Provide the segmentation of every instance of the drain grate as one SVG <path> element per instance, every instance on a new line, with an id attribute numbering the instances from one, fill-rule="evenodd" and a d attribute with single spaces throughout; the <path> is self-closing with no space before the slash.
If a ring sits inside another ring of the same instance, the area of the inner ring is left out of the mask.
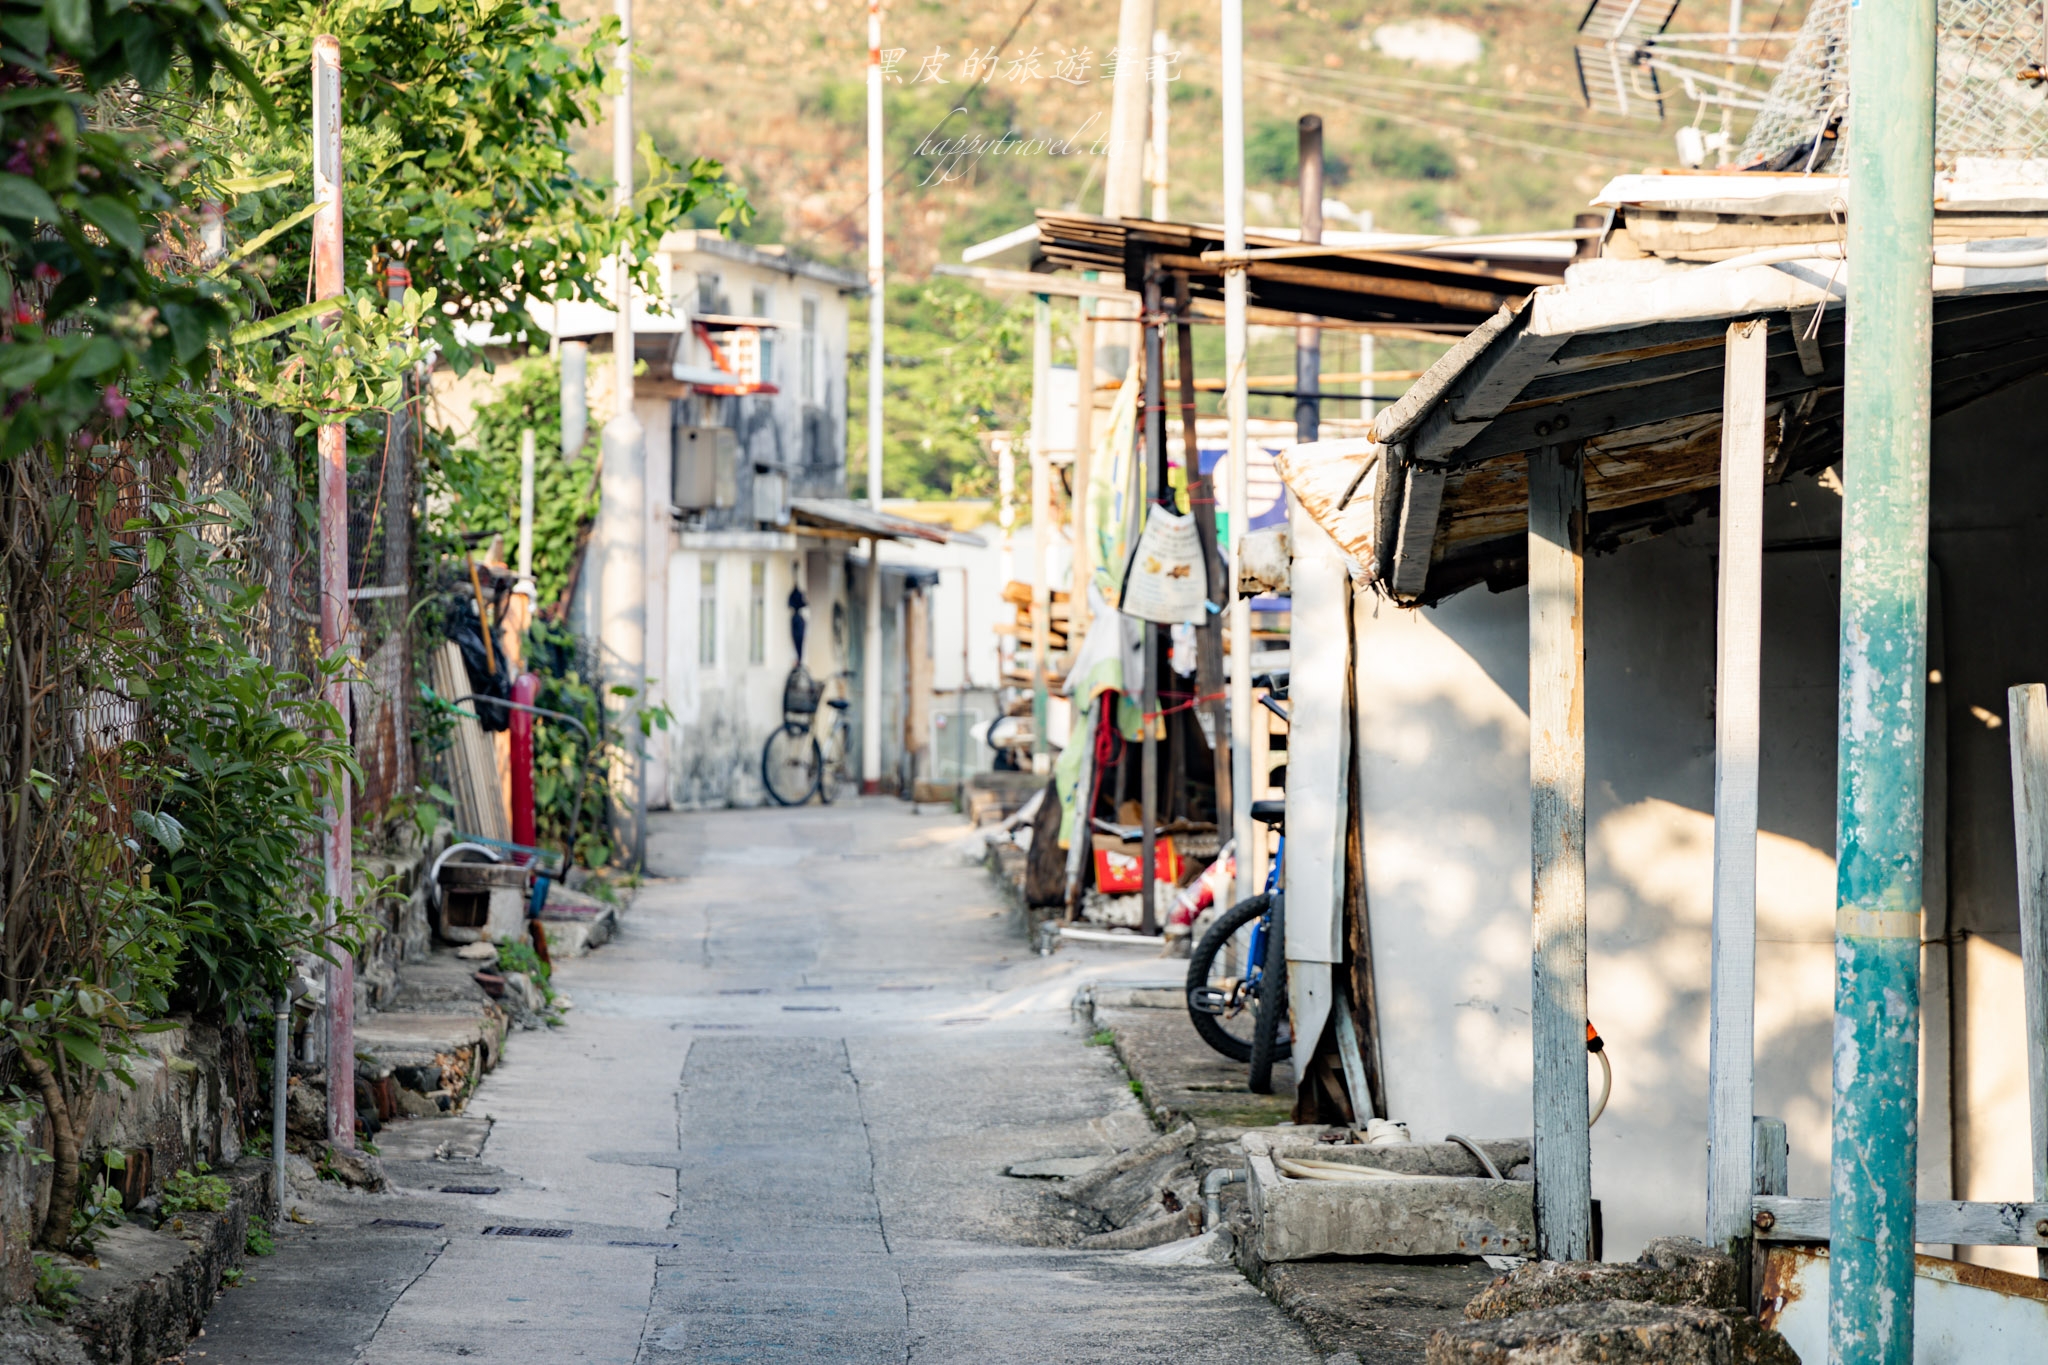
<path id="1" fill-rule="evenodd" d="M 839 1012 L 841 1007 L 826 1005 L 786 1005 L 781 1007 L 784 1012 Z"/>
<path id="2" fill-rule="evenodd" d="M 676 1242 L 621 1240 L 607 1241 L 606 1245 L 614 1247 L 665 1249 L 678 1249 L 680 1244 Z"/>
<path id="3" fill-rule="evenodd" d="M 483 1228 L 482 1236 L 549 1238 L 566 1238 L 571 1236 L 573 1230 L 565 1228 L 549 1228 L 506 1226 L 491 1226 Z"/>
<path id="4" fill-rule="evenodd" d="M 441 1230 L 444 1225 L 439 1222 L 398 1219 L 380 1219 L 373 1220 L 369 1225 L 424 1230 Z"/>
<path id="5" fill-rule="evenodd" d="M 440 1187 L 440 1192 L 446 1193 L 468 1195 L 495 1195 L 501 1192 L 501 1187 L 487 1186 L 452 1185 Z"/>

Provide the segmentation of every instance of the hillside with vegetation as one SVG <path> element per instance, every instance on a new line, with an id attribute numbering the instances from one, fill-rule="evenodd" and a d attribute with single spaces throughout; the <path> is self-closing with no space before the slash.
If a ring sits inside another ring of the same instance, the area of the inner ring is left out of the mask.
<path id="1" fill-rule="evenodd" d="M 1598 116 L 1584 108 L 1572 48 L 1582 0 L 1436 0 L 1403 4 L 1292 1 L 1246 7 L 1248 213 L 1253 226 L 1296 222 L 1294 121 L 1306 112 L 1325 119 L 1329 196 L 1381 229 L 1462 234 L 1563 228 L 1612 175 L 1674 163 L 1672 136 L 1695 112 L 1681 99 L 1669 99 L 1663 122 Z M 892 278 L 921 282 L 964 247 L 1029 222 L 1035 206 L 1100 211 L 1102 158 L 1087 153 L 1107 129 L 1117 5 L 1034 0 L 969 7 L 912 0 L 887 8 L 884 47 L 904 51 L 888 93 L 888 254 Z M 756 209 L 740 236 L 851 264 L 862 261 L 865 226 L 865 11 L 849 0 L 684 0 L 641 10 L 644 71 L 635 94 L 641 127 L 671 156 L 721 160 Z M 1171 217 L 1221 220 L 1220 85 L 1215 5 L 1162 0 L 1159 17 L 1173 50 L 1169 121 Z M 975 414 L 911 415 L 936 389 L 924 380 L 898 389 L 911 427 L 890 433 L 889 491 L 940 497 L 987 486 L 971 429 L 1017 421 L 1019 403 L 999 401 Z M 960 362 L 997 368 L 964 376 L 956 390 L 1015 395 L 1028 354 L 1003 336 Z M 1728 13 L 1716 4 L 1678 9 L 1673 31 L 1725 31 Z M 905 363 L 935 363 L 958 351 L 941 335 L 905 335 Z M 947 138 L 1009 136 L 1002 150 L 950 162 L 940 153 Z M 1752 11 L 1747 29 L 1796 30 L 1804 3 Z M 1262 338 L 1252 362 L 1262 373 L 1291 370 L 1284 336 Z M 1379 368 L 1425 363 L 1432 347 L 1381 345 Z M 912 311 L 943 321 L 962 317 L 961 305 L 942 301 Z M 1326 361 L 1329 370 L 1356 369 L 1352 351 Z M 851 447 L 857 472 L 865 442 L 856 422 Z M 996 59 L 977 84 L 967 64 Z M 1333 213 L 1330 228 L 1355 226 Z"/>

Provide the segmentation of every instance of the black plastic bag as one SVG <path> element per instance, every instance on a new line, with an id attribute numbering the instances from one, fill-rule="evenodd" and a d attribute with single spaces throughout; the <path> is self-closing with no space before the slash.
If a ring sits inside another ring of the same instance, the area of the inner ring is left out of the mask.
<path id="1" fill-rule="evenodd" d="M 509 671 L 500 633 L 494 630 L 490 655 L 487 663 L 483 631 L 474 602 L 465 596 L 457 596 L 447 616 L 447 637 L 457 644 L 463 656 L 471 691 L 477 699 L 471 703 L 484 731 L 493 732 L 507 730 L 509 723 L 510 709 L 483 699 L 510 700 L 512 692 Z"/>

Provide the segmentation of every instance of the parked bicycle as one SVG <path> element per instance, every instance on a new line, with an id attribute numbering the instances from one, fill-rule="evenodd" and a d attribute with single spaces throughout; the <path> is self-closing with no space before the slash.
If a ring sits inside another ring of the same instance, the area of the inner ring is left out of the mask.
<path id="1" fill-rule="evenodd" d="M 782 724 L 769 735 L 762 754 L 762 778 L 768 794 L 779 806 L 795 806 L 807 803 L 814 795 L 827 805 L 835 799 L 846 772 L 850 743 L 849 700 L 846 696 L 848 673 L 838 672 L 819 683 L 798 663 L 791 671 L 784 687 Z"/>
<path id="2" fill-rule="evenodd" d="M 1274 828 L 1281 836 L 1262 891 L 1225 911 L 1192 951 L 1186 985 L 1187 1007 L 1196 1032 L 1210 1045 L 1231 1060 L 1249 1064 L 1248 1088 L 1255 1093 L 1271 1093 L 1274 1062 L 1291 1050 L 1284 931 L 1284 799 L 1265 799 L 1252 802 L 1250 816 L 1256 822 Z M 1259 700 L 1282 719 L 1289 719 L 1280 702 L 1286 697 L 1287 675 L 1279 672 L 1254 680 L 1268 690 Z"/>

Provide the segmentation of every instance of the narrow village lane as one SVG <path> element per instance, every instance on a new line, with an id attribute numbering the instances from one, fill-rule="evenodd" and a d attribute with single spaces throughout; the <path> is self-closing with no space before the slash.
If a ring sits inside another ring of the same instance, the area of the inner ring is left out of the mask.
<path id="1" fill-rule="evenodd" d="M 654 817 L 650 869 L 620 940 L 563 968 L 557 983 L 577 1005 L 564 1029 L 513 1035 L 505 1061 L 470 1102 L 472 1120 L 393 1125 L 384 1148 L 395 1194 L 321 1193 L 299 1201 L 315 1224 L 289 1226 L 275 1258 L 253 1263 L 247 1283 L 222 1299 L 189 1361 L 393 1365 L 456 1359 L 619 1362 L 1314 1362 L 1301 1332 L 1231 1268 L 1150 1266 L 1121 1253 L 1062 1250 L 1082 1230 L 1040 1184 L 1002 1174 L 1020 1160 L 1109 1154 L 1149 1135 L 1150 1126 L 1107 1050 L 1087 1047 L 1067 1007 L 1088 977 L 1159 969 L 1112 952 L 1031 955 L 986 875 L 965 856 L 968 832 L 959 820 L 876 800 L 833 807 Z M 490 1226 L 569 1231 L 548 1237 L 481 1235 Z M 444 1194 L 450 1184 L 500 1193 Z"/>

